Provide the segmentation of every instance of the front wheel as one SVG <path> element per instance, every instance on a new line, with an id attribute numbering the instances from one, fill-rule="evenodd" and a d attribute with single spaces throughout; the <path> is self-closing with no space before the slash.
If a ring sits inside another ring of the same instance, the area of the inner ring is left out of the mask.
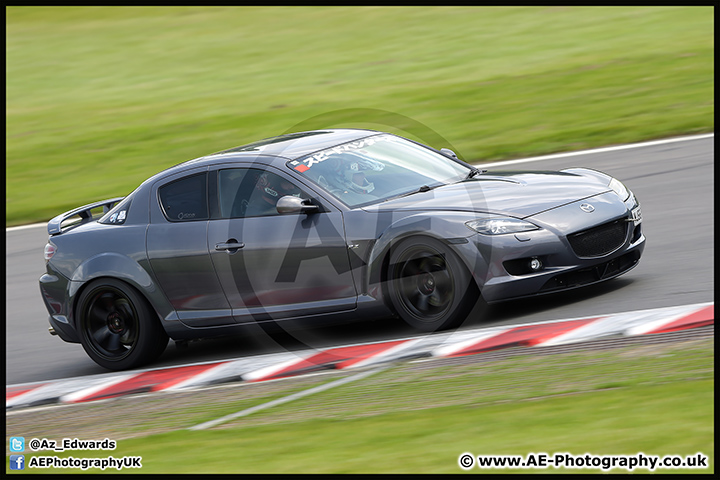
<path id="1" fill-rule="evenodd" d="M 146 300 L 137 293 L 133 288 L 121 281 L 112 279 L 100 279 L 90 283 L 81 295 L 78 301 L 77 317 L 81 343 L 86 352 L 96 363 L 110 370 L 122 370 L 140 366 L 152 362 L 162 353 L 168 343 L 168 337 Z"/>
<path id="2" fill-rule="evenodd" d="M 471 310 L 477 297 L 470 274 L 465 266 L 448 246 L 437 240 L 427 237 L 418 237 L 405 240 L 392 250 L 388 272 L 389 294 L 393 309 L 407 324 L 424 331 L 434 331 L 459 325 Z"/>

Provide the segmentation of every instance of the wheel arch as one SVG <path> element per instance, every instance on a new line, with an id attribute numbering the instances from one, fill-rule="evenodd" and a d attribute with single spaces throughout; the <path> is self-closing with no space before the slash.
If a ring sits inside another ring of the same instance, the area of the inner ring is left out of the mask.
<path id="1" fill-rule="evenodd" d="M 89 285 L 97 280 L 108 279 L 120 281 L 126 284 L 140 296 L 155 313 L 159 322 L 164 327 L 162 319 L 174 310 L 155 283 L 150 275 L 139 263 L 127 256 L 115 253 L 102 253 L 86 260 L 76 269 L 69 283 L 69 296 L 72 300 L 71 305 L 72 318 L 74 326 L 78 329 L 78 318 L 77 314 L 78 302 L 82 295 Z"/>
<path id="2" fill-rule="evenodd" d="M 379 284 L 383 302 L 391 308 L 388 295 L 388 275 L 393 249 L 406 240 L 416 238 L 426 238 L 441 242 L 445 245 L 458 257 L 469 273 L 476 287 L 480 289 L 471 261 L 467 256 L 467 252 L 460 252 L 470 245 L 468 238 L 474 234 L 464 227 L 464 223 L 459 223 L 468 233 L 458 228 L 458 222 L 452 222 L 445 218 L 437 216 L 432 216 L 433 229 L 428 228 L 431 221 L 427 214 L 420 214 L 407 217 L 389 227 L 379 236 L 370 253 L 368 263 L 367 288 Z"/>

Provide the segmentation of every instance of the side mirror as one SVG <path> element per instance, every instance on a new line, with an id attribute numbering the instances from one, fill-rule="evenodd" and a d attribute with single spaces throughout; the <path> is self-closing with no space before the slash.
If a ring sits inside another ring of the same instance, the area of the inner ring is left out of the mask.
<path id="1" fill-rule="evenodd" d="M 443 148 L 439 151 L 443 154 L 449 157 L 457 159 L 458 158 L 456 154 L 451 150 L 447 148 Z"/>
<path id="2" fill-rule="evenodd" d="M 311 204 L 309 199 L 303 199 L 289 195 L 280 198 L 277 203 L 276 206 L 278 213 L 282 214 L 317 213 L 319 210 L 319 206 Z"/>

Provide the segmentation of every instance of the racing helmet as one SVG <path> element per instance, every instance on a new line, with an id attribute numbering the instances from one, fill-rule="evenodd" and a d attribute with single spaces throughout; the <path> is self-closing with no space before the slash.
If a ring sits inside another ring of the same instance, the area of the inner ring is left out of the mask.
<path id="1" fill-rule="evenodd" d="M 345 190 L 363 194 L 371 193 L 375 188 L 374 183 L 369 181 L 366 177 L 364 172 L 370 170 L 375 171 L 379 171 L 383 170 L 385 165 L 380 162 L 357 154 L 353 154 L 342 163 L 340 175 L 339 179 L 342 185 Z"/>

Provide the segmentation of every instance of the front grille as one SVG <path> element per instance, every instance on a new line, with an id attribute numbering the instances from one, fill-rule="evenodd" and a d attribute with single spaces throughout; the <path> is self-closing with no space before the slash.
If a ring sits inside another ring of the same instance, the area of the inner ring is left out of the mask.
<path id="1" fill-rule="evenodd" d="M 566 236 L 573 250 L 578 257 L 598 257 L 606 255 L 618 249 L 624 243 L 627 236 L 627 227 L 628 223 L 624 218 L 616 221 L 611 222 L 583 231 Z"/>

